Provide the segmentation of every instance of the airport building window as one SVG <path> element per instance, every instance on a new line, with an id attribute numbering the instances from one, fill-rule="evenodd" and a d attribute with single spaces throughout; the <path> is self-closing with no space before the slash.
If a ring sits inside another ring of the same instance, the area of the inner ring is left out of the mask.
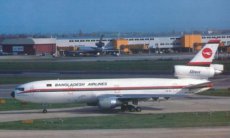
<path id="1" fill-rule="evenodd" d="M 95 42 L 95 40 L 91 40 L 91 42 Z"/>
<path id="2" fill-rule="evenodd" d="M 90 40 L 86 40 L 86 42 L 90 42 Z"/>
<path id="3" fill-rule="evenodd" d="M 176 45 L 181 45 L 181 43 L 176 43 Z"/>
<path id="4" fill-rule="evenodd" d="M 129 41 L 133 41 L 133 39 L 129 39 Z"/>
<path id="5" fill-rule="evenodd" d="M 79 40 L 75 40 L 75 42 L 79 42 Z"/>
<path id="6" fill-rule="evenodd" d="M 80 40 L 80 42 L 85 42 L 85 40 Z"/>
<path id="7" fill-rule="evenodd" d="M 150 40 L 154 40 L 154 38 L 150 38 Z"/>
<path id="8" fill-rule="evenodd" d="M 52 84 L 47 84 L 46 86 L 48 87 L 52 87 Z"/>

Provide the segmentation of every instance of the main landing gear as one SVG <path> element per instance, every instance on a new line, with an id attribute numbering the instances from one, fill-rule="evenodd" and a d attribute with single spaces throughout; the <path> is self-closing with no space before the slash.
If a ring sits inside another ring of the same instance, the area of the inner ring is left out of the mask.
<path id="1" fill-rule="evenodd" d="M 128 111 L 131 112 L 141 112 L 142 111 L 141 107 L 137 107 L 132 105 L 124 104 L 122 105 L 121 106 L 121 111 L 124 112 Z"/>
<path id="2" fill-rule="evenodd" d="M 128 102 L 123 103 L 121 106 L 121 111 L 126 112 L 126 111 L 133 112 L 141 112 L 142 111 L 141 107 L 136 106 L 138 105 L 138 101 L 139 100 L 135 99 L 133 100 L 132 101 L 132 105 L 129 105 Z"/>

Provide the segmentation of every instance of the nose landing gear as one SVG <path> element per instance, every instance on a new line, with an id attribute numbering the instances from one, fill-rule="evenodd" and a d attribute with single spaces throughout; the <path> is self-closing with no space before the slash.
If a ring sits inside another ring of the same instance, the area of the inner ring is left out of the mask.
<path id="1" fill-rule="evenodd" d="M 42 109 L 44 110 L 41 112 L 46 113 L 48 112 L 47 109 Z"/>
<path id="2" fill-rule="evenodd" d="M 11 97 L 14 98 L 15 98 L 15 92 L 13 92 L 15 91 L 11 92 Z"/>
<path id="3" fill-rule="evenodd" d="M 47 106 L 49 105 L 45 104 L 42 104 L 43 108 L 43 111 L 41 112 L 46 113 L 49 112 L 47 110 Z"/>

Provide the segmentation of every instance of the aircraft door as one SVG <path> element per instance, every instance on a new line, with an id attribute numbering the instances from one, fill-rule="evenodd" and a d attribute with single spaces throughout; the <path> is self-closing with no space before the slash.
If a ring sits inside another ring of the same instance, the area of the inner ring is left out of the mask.
<path id="1" fill-rule="evenodd" d="M 120 94 L 120 86 L 118 85 L 114 85 L 114 94 Z"/>
<path id="2" fill-rule="evenodd" d="M 66 95 L 69 102 L 75 101 L 74 100 L 76 96 L 74 96 L 73 87 L 74 86 L 69 86 L 68 89 L 67 95 Z"/>
<path id="3" fill-rule="evenodd" d="M 35 92 L 34 90 L 34 86 L 32 84 L 32 87 L 31 85 L 29 89 L 31 90 L 31 94 L 29 95 L 34 96 Z"/>

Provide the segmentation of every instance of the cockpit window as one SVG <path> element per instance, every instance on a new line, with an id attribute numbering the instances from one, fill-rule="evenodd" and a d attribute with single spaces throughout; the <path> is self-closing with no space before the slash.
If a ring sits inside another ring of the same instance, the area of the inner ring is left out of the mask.
<path id="1" fill-rule="evenodd" d="M 14 90 L 24 91 L 24 88 L 20 87 L 19 87 Z"/>

